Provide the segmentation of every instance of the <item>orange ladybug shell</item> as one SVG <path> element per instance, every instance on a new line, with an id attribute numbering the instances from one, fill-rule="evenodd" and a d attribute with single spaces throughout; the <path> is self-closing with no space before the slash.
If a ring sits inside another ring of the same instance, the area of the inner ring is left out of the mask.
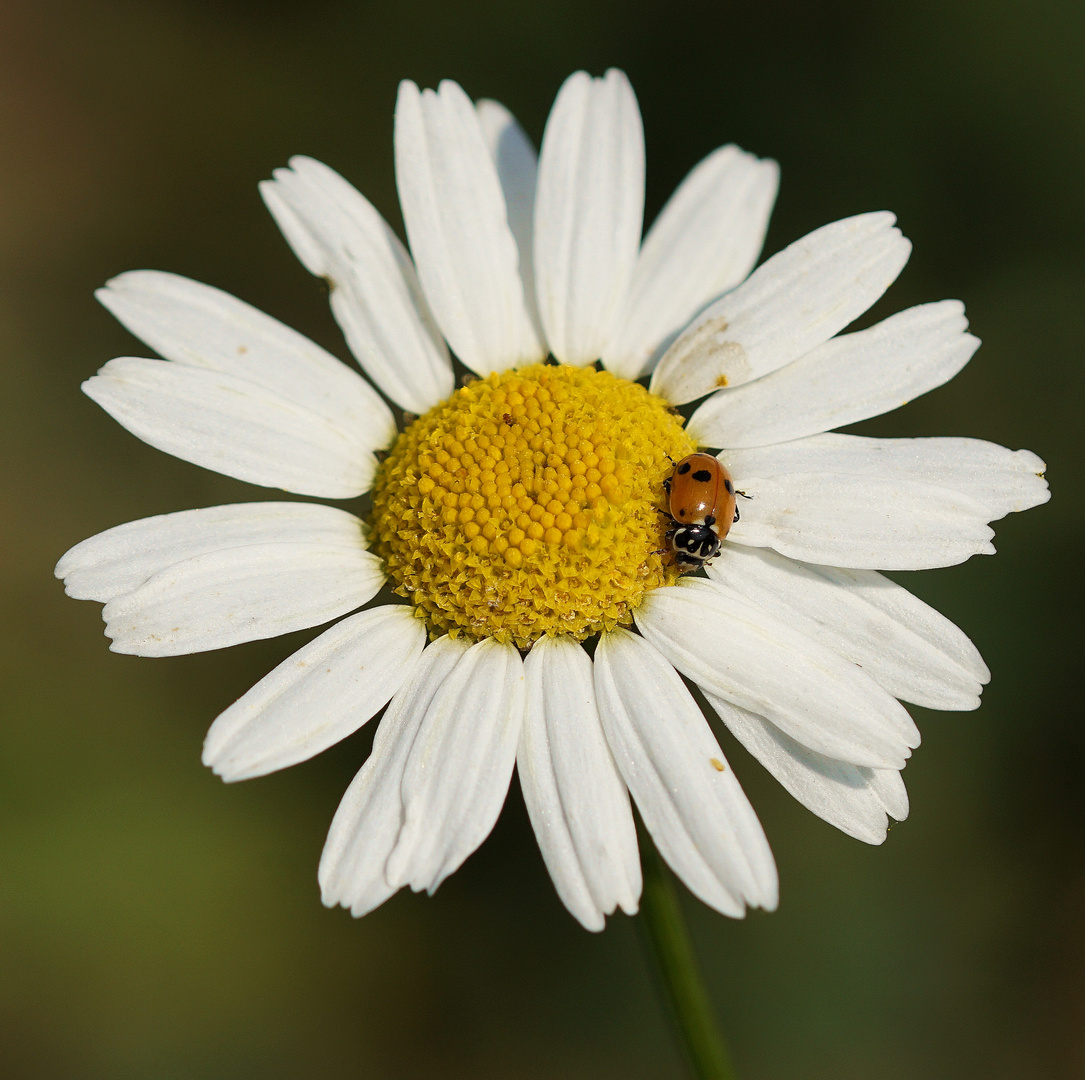
<path id="1" fill-rule="evenodd" d="M 706 524 L 723 540 L 729 530 L 735 516 L 736 500 L 732 479 L 728 471 L 713 455 L 695 452 L 677 463 L 670 479 L 669 510 L 671 516 L 679 525 Z"/>

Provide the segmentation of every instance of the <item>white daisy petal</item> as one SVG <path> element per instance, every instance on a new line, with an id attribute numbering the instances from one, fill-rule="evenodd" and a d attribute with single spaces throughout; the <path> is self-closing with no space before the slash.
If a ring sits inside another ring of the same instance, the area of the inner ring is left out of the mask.
<path id="1" fill-rule="evenodd" d="M 628 795 L 616 768 L 601 727 L 595 699 L 592 662 L 582 647 L 570 638 L 542 638 L 535 644 L 525 660 L 526 707 L 517 756 L 517 766 L 526 805 L 544 858 L 561 899 L 572 914 L 589 930 L 603 930 L 604 917 L 619 906 L 628 914 L 636 913 L 641 884 L 638 846 Z"/>
<path id="2" fill-rule="evenodd" d="M 522 280 L 525 303 L 538 339 L 544 340 L 536 303 L 533 261 L 534 210 L 537 172 L 537 154 L 529 138 L 511 112 L 500 103 L 489 99 L 482 99 L 475 104 L 483 132 L 495 162 L 507 209 L 508 220 L 519 251 L 519 272 Z"/>
<path id="3" fill-rule="evenodd" d="M 1019 512 L 1049 501 L 1050 493 L 1043 475 L 1047 465 L 1035 454 L 1027 450 L 1012 451 L 996 444 L 971 438 L 951 437 L 885 439 L 830 433 L 778 445 L 724 452 L 719 457 L 747 476 L 778 476 L 790 473 L 848 474 L 874 478 L 892 484 L 908 480 L 958 492 L 982 505 L 985 520 L 996 520 L 1011 512 Z M 753 502 L 743 504 L 743 518 L 747 507 L 753 508 Z"/>
<path id="4" fill-rule="evenodd" d="M 462 638 L 456 641 L 445 635 L 424 650 L 389 703 L 376 733 L 371 754 L 345 793 L 332 822 L 322 854 L 318 876 L 324 905 L 348 907 L 356 917 L 373 910 L 397 890 L 385 878 L 385 865 L 397 841 L 403 821 L 401 786 L 404 767 L 427 708 L 444 680 L 469 646 Z"/>
<path id="5" fill-rule="evenodd" d="M 313 496 L 350 499 L 370 488 L 377 469 L 376 457 L 353 434 L 293 400 L 246 379 L 227 373 L 158 360 L 125 357 L 112 360 L 82 386 L 82 390 L 125 428 L 150 445 L 192 463 L 247 482 Z"/>
<path id="6" fill-rule="evenodd" d="M 619 628 L 602 636 L 595 654 L 595 680 L 602 723 L 616 762 L 662 855 L 694 894 L 721 913 L 740 918 L 747 905 L 774 909 L 779 896 L 775 863 L 759 822 L 703 716 L 676 672 L 645 640 Z"/>
<path id="7" fill-rule="evenodd" d="M 792 739 L 763 718 L 736 706 L 709 692 L 705 698 L 726 726 L 751 755 L 755 757 L 794 798 L 813 813 L 850 836 L 869 844 L 882 844 L 887 832 L 886 808 L 873 789 L 870 779 L 875 772 L 818 754 Z"/>
<path id="8" fill-rule="evenodd" d="M 834 338 L 785 367 L 743 386 L 722 390 L 707 399 L 694 413 L 687 428 L 692 438 L 701 445 L 740 448 L 779 443 L 822 432 L 888 412 L 948 381 L 964 367 L 981 342 L 968 333 L 963 304 L 954 300 L 918 306 L 899 313 L 866 330 Z"/>
<path id="9" fill-rule="evenodd" d="M 244 642 L 272 637 L 325 623 L 370 601 L 385 581 L 382 561 L 365 549 L 360 538 L 350 544 L 273 542 L 206 552 L 173 564 L 154 573 L 142 585 L 109 601 L 103 609 L 107 636 L 112 639 L 111 651 L 147 656 L 176 655 L 213 650 Z"/>
<path id="10" fill-rule="evenodd" d="M 524 709 L 524 669 L 517 649 L 487 637 L 470 648 L 443 682 L 430 703 L 404 769 L 401 789 L 404 809 L 404 823 L 395 848 L 388 860 L 385 874 L 390 886 L 410 885 L 415 891 L 433 891 L 480 845 L 496 823 L 511 779 Z"/>
<path id="11" fill-rule="evenodd" d="M 909 813 L 909 798 L 901 773 L 893 770 L 863 770 L 873 791 L 877 795 L 889 816 L 898 821 L 906 820 Z"/>
<path id="12" fill-rule="evenodd" d="M 95 293 L 98 299 L 124 326 L 168 360 L 178 364 L 224 373 L 256 384 L 322 419 L 365 450 L 386 448 L 397 434 L 393 415 L 377 394 L 358 374 L 304 336 L 248 304 L 220 290 L 174 274 L 152 271 L 136 271 L 118 275 Z"/>
<path id="13" fill-rule="evenodd" d="M 896 278 L 910 254 L 911 245 L 893 225 L 895 218 L 890 212 L 863 214 L 827 225 L 800 239 L 762 264 L 745 282 L 705 310 L 678 338 L 661 360 L 652 378 L 651 389 L 676 405 L 692 401 L 724 386 L 736 386 L 775 371 L 825 342 L 869 308 Z"/>
<path id="14" fill-rule="evenodd" d="M 645 162 L 643 128 L 635 96 L 624 73 L 612 68 L 599 80 L 579 71 L 565 80 L 546 123 L 540 159 L 535 210 L 535 276 L 539 311 L 552 354 L 563 363 L 590 365 L 606 351 L 614 322 L 623 311 L 638 252 L 643 216 Z"/>
<path id="15" fill-rule="evenodd" d="M 310 273 L 328 279 L 331 286 L 331 307 L 350 348 L 364 370 L 390 398 L 406 410 L 421 414 L 446 397 L 453 390 L 453 374 L 448 351 L 421 292 L 414 266 L 404 247 L 373 205 L 338 173 L 315 159 L 299 156 L 290 159 L 290 167 L 274 170 L 274 180 L 260 183 L 261 196 L 294 250 Z"/>
<path id="16" fill-rule="evenodd" d="M 917 570 L 958 564 L 977 554 L 993 554 L 992 536 L 983 505 L 958 492 L 910 480 L 813 472 L 752 478 L 742 472 L 734 473 L 736 486 L 753 496 L 741 506 L 741 521 L 733 526 L 728 539 L 737 544 L 770 548 L 801 561 L 855 568 L 894 570 Z"/>
<path id="17" fill-rule="evenodd" d="M 315 276 L 323 277 L 328 264 L 328 256 L 323 245 L 300 215 L 294 210 L 284 196 L 279 180 L 258 182 L 258 189 L 266 208 L 272 216 L 291 249 L 305 268 Z"/>
<path id="18" fill-rule="evenodd" d="M 747 278 L 760 253 L 778 186 L 779 170 L 774 161 L 760 160 L 731 144 L 716 150 L 696 166 L 674 192 L 649 231 L 639 253 L 623 315 L 601 358 L 609 371 L 634 380 L 649 369 L 700 309 Z"/>
<path id="19" fill-rule="evenodd" d="M 861 669 L 818 642 L 752 605 L 716 582 L 692 579 L 650 593 L 635 613 L 637 625 L 643 634 L 676 668 L 705 690 L 768 719 L 796 741 L 826 756 L 869 767 L 900 769 L 920 736 L 906 710 Z"/>
<path id="20" fill-rule="evenodd" d="M 504 194 L 475 108 L 458 84 L 445 79 L 438 90 L 421 93 L 412 81 L 401 82 L 395 114 L 395 155 L 397 183 L 408 237 L 424 292 L 446 339 L 462 362 L 481 376 L 542 358 L 544 354 L 525 305 L 517 245 L 510 228 Z"/>
<path id="21" fill-rule="evenodd" d="M 226 505 L 155 516 L 117 526 L 81 542 L 68 551 L 57 564 L 55 575 L 64 580 L 66 593 L 74 598 L 106 602 L 138 588 L 159 571 L 195 556 L 231 548 L 272 543 L 301 544 L 314 546 L 364 546 L 364 525 L 358 518 L 341 509 L 315 504 L 292 502 L 264 502 Z"/>
<path id="22" fill-rule="evenodd" d="M 991 676 L 971 640 L 950 621 L 902 587 L 874 571 L 843 569 L 797 562 L 771 551 L 727 544 L 721 555 L 706 567 L 710 578 L 728 587 L 749 602 L 857 664 L 893 696 L 931 709 L 970 710 L 979 707 L 981 689 Z"/>
<path id="23" fill-rule="evenodd" d="M 202 761 L 227 782 L 266 774 L 311 758 L 356 731 L 382 708 L 412 672 L 425 644 L 425 627 L 405 605 L 387 605 L 359 613 L 336 624 L 280 664 L 214 721 L 205 740 Z"/>

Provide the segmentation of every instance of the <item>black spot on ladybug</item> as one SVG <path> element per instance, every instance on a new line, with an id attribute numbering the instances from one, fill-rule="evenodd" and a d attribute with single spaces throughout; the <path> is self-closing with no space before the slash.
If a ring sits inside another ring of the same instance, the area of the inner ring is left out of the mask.
<path id="1" fill-rule="evenodd" d="M 725 479 L 725 488 L 729 494 L 734 494 L 734 487 L 733 482 L 729 479 Z"/>
<path id="2" fill-rule="evenodd" d="M 713 515 L 707 515 L 704 519 L 704 525 L 710 528 L 716 524 L 716 517 Z"/>
<path id="3" fill-rule="evenodd" d="M 693 478 L 696 482 L 703 483 L 709 482 L 712 478 L 712 473 L 707 470 L 699 470 L 693 474 Z"/>
<path id="4" fill-rule="evenodd" d="M 677 470 L 680 475 L 684 475 L 690 471 L 691 467 L 690 463 L 687 461 L 681 464 Z"/>
<path id="5" fill-rule="evenodd" d="M 679 516 L 684 518 L 687 514 L 687 510 L 683 508 L 679 510 Z"/>

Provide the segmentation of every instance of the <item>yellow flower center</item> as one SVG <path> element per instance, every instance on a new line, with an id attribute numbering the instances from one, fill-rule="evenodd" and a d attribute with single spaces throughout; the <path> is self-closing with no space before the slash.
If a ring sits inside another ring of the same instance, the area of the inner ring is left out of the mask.
<path id="1" fill-rule="evenodd" d="M 491 637 L 525 648 L 544 634 L 568 634 L 578 639 L 631 622 L 631 613 L 649 590 L 676 581 L 679 573 L 663 539 L 668 525 L 663 483 L 677 461 L 696 449 L 670 405 L 637 384 L 594 369 L 540 364 L 471 382 L 404 430 L 378 472 L 374 490 L 373 549 L 384 561 L 398 593 L 408 598 L 434 634 L 464 635 L 473 640 Z"/>

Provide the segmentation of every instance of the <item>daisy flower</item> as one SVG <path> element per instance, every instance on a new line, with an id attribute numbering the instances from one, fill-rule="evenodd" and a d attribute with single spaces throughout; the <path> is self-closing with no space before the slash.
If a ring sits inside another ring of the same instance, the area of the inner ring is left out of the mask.
<path id="1" fill-rule="evenodd" d="M 323 902 L 363 915 L 403 886 L 432 892 L 490 833 L 516 767 L 531 821 L 561 900 L 585 927 L 598 931 L 613 910 L 636 911 L 642 882 L 630 796 L 666 861 L 703 902 L 730 916 L 778 904 L 777 868 L 760 824 L 686 680 L 697 686 L 724 725 L 804 806 L 850 835 L 872 844 L 909 811 L 901 770 L 921 737 L 901 700 L 936 709 L 974 709 L 989 672 L 967 636 L 880 571 L 947 566 L 993 550 L 988 522 L 1049 498 L 1037 456 L 966 438 L 874 439 L 829 432 L 895 408 L 955 376 L 977 348 L 958 301 L 922 304 L 858 332 L 839 334 L 883 295 L 911 251 L 889 213 L 866 213 L 816 229 L 755 269 L 776 192 L 778 167 L 730 145 L 713 152 L 685 178 L 642 241 L 644 146 L 639 108 L 625 75 L 613 69 L 599 80 L 579 71 L 560 88 L 538 155 L 510 112 L 444 81 L 436 92 L 403 82 L 395 110 L 395 171 L 410 251 L 363 196 L 325 164 L 300 156 L 260 186 L 265 203 L 304 266 L 329 282 L 332 311 L 368 381 L 295 331 L 221 291 L 165 272 L 122 273 L 98 293 L 103 305 L 163 359 L 114 358 L 82 388 L 120 424 L 156 448 L 246 482 L 332 500 L 372 495 L 359 513 L 304 501 L 253 502 L 173 513 L 122 525 L 76 545 L 56 567 L 70 596 L 101 601 L 112 650 L 151 657 L 205 651 L 336 621 L 220 714 L 207 735 L 203 761 L 227 782 L 266 774 L 315 756 L 383 711 L 370 756 L 340 802 L 319 866 Z M 668 542 L 665 485 L 676 460 L 711 447 L 749 499 L 705 576 L 680 574 Z M 370 604 L 387 581 L 403 602 Z M 451 353 L 473 374 L 457 388 Z M 400 432 L 386 398 L 407 414 Z M 700 401 L 686 424 L 676 407 Z"/>

